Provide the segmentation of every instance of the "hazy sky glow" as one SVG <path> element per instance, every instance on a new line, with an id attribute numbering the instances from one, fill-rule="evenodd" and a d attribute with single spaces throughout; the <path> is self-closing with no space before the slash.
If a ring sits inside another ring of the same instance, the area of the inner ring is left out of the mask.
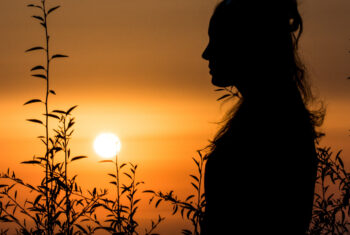
<path id="1" fill-rule="evenodd" d="M 207 30 L 209 19 L 218 0 L 80 0 L 60 1 L 52 0 L 52 5 L 61 4 L 62 8 L 53 15 L 49 24 L 54 52 L 68 54 L 70 58 L 54 62 L 52 73 L 52 87 L 57 93 L 57 97 L 51 96 L 51 108 L 67 109 L 75 104 L 80 106 L 73 112 L 77 122 L 72 142 L 72 152 L 76 155 L 89 155 L 74 170 L 86 188 L 100 185 L 107 188 L 108 180 L 106 174 L 114 167 L 96 163 L 100 160 L 93 150 L 93 140 L 100 132 L 113 132 L 119 136 L 123 144 L 120 160 L 140 164 L 140 174 L 149 189 L 164 190 L 173 189 L 182 195 L 191 189 L 189 175 L 194 168 L 190 158 L 196 155 L 196 150 L 206 146 L 218 127 L 214 122 L 218 122 L 230 104 L 221 107 L 216 100 L 220 95 L 210 83 L 207 62 L 201 59 L 201 55 L 208 41 Z M 0 19 L 1 36 L 0 41 L 0 103 L 1 111 L 0 120 L 1 172 L 11 167 L 24 178 L 30 175 L 40 176 L 39 170 L 31 166 L 23 166 L 18 163 L 42 153 L 43 149 L 36 136 L 42 135 L 44 130 L 24 120 L 28 118 L 38 118 L 44 110 L 40 105 L 22 106 L 26 101 L 33 98 L 44 98 L 44 81 L 30 77 L 30 68 L 42 62 L 42 53 L 24 54 L 25 49 L 42 44 L 42 28 L 29 17 L 36 11 L 25 6 L 36 1 L 2 0 Z M 317 95 L 327 106 L 328 110 L 325 124 L 323 128 L 327 136 L 321 144 L 344 149 L 345 164 L 350 165 L 349 131 L 350 127 L 350 81 L 346 79 L 350 74 L 350 0 L 302 0 L 300 6 L 305 25 L 301 43 L 301 55 L 306 65 Z M 169 219 L 162 227 L 162 231 L 169 231 L 179 220 Z M 155 218 L 159 212 L 155 210 L 149 214 Z M 172 234 L 179 234 L 180 229 Z"/>

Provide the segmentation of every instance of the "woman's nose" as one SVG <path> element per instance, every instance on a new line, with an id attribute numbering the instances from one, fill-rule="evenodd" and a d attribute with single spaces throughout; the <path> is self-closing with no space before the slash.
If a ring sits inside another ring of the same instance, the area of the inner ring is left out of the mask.
<path id="1" fill-rule="evenodd" d="M 205 60 L 209 60 L 209 43 L 205 49 L 202 54 L 202 58 Z"/>

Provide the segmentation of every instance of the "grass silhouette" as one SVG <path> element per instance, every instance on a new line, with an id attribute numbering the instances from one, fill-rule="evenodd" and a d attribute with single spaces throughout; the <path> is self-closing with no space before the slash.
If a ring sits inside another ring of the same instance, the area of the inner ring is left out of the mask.
<path id="1" fill-rule="evenodd" d="M 350 213 L 350 173 L 345 168 L 341 155 L 341 151 L 339 151 L 335 154 L 331 150 L 331 148 L 318 148 L 318 156 L 319 162 L 317 178 L 312 221 L 310 225 L 309 234 L 345 234 L 349 233 L 350 223 L 349 217 Z"/>
<path id="2" fill-rule="evenodd" d="M 77 183 L 77 175 L 69 176 L 69 165 L 74 162 L 88 157 L 86 156 L 71 156 L 71 150 L 69 144 L 74 131 L 75 118 L 71 115 L 77 106 L 73 106 L 67 110 L 54 110 L 50 111 L 49 100 L 50 95 L 56 95 L 55 91 L 50 88 L 50 69 L 53 61 L 59 58 L 66 58 L 68 55 L 58 54 L 51 55 L 48 18 L 61 6 L 55 6 L 48 8 L 47 0 L 41 0 L 36 4 L 29 4 L 28 7 L 36 9 L 40 13 L 32 16 L 44 29 L 45 46 L 37 46 L 30 48 L 26 52 L 44 51 L 46 64 L 34 66 L 31 70 L 33 77 L 43 79 L 46 85 L 45 94 L 45 100 L 33 99 L 27 101 L 24 105 L 39 103 L 44 104 L 44 121 L 36 118 L 27 119 L 27 121 L 43 126 L 45 130 L 43 135 L 38 137 L 44 145 L 46 154 L 21 163 L 40 166 L 44 173 L 40 185 L 36 186 L 17 177 L 13 171 L 2 173 L 0 177 L 5 183 L 0 184 L 0 222 L 15 225 L 15 231 L 8 229 L 1 230 L 1 234 L 13 233 L 24 234 L 45 234 L 49 235 L 56 234 L 91 234 L 98 230 L 104 230 L 112 234 L 139 234 L 136 230 L 138 224 L 134 217 L 137 211 L 140 199 L 136 198 L 136 193 L 141 182 L 136 181 L 136 173 L 137 165 L 130 164 L 129 172 L 120 172 L 126 165 L 125 163 L 119 166 L 116 160 L 116 174 L 108 174 L 115 178 L 111 183 L 115 185 L 117 190 L 116 200 L 110 200 L 105 190 L 95 188 L 85 193 Z M 18 192 L 29 190 L 33 196 L 22 203 L 17 197 Z M 163 219 L 160 215 L 157 222 L 151 221 L 151 228 L 145 231 L 145 235 L 151 235 Z M 97 220 L 96 208 L 105 209 L 108 219 L 104 221 Z M 130 184 L 123 184 L 119 178 L 119 173 L 122 173 L 130 178 Z M 128 198 L 129 205 L 122 204 L 121 198 L 124 194 Z M 54 134 L 50 136 L 52 121 L 56 121 L 56 128 L 52 128 Z"/>
<path id="3" fill-rule="evenodd" d="M 47 1 L 41 0 L 34 4 L 26 5 L 30 8 L 34 8 L 36 13 L 32 18 L 40 24 L 44 30 L 45 46 L 35 46 L 25 51 L 27 52 L 44 51 L 45 64 L 34 66 L 31 70 L 33 77 L 43 79 L 46 85 L 45 94 L 45 99 L 32 99 L 26 102 L 24 105 L 36 103 L 44 104 L 44 121 L 35 118 L 31 119 L 26 119 L 30 122 L 41 125 L 45 128 L 44 135 L 38 137 L 45 147 L 45 155 L 22 162 L 24 164 L 31 164 L 40 166 L 43 170 L 44 175 L 39 186 L 34 186 L 16 177 L 14 172 L 7 171 L 1 175 L 1 178 L 6 179 L 12 183 L 8 185 L 3 184 L 1 193 L 2 197 L 1 208 L 1 220 L 4 222 L 10 222 L 14 223 L 18 226 L 17 233 L 28 234 L 54 234 L 58 233 L 67 234 L 73 234 L 74 230 L 72 225 L 80 226 L 78 223 L 79 219 L 87 213 L 93 213 L 98 201 L 96 199 L 107 192 L 98 195 L 94 194 L 87 197 L 83 195 L 81 189 L 76 182 L 76 175 L 71 178 L 68 174 L 68 166 L 71 162 L 86 158 L 86 156 L 76 156 L 72 157 L 70 154 L 69 142 L 73 133 L 74 119 L 70 113 L 78 106 L 73 106 L 66 111 L 58 110 L 50 111 L 49 100 L 50 95 L 56 95 L 55 91 L 50 88 L 50 68 L 55 60 L 68 57 L 67 55 L 59 54 L 53 54 L 50 49 L 49 18 L 61 6 L 48 7 Z M 14 196 L 10 196 L 16 186 L 21 186 L 35 193 L 34 200 L 27 199 L 22 206 L 17 200 L 17 190 L 14 191 Z M 54 134 L 50 136 L 50 132 L 52 120 L 58 121 L 57 128 L 53 130 Z M 17 207 L 25 217 L 22 222 L 16 218 L 16 213 Z M 28 220 L 30 220 L 34 226 L 28 227 Z M 60 160 L 59 153 L 63 153 L 64 159 Z M 81 210 L 77 212 L 77 206 L 82 206 Z M 4 199 L 7 199 L 7 204 L 3 203 Z M 66 220 L 62 220 L 62 216 L 65 216 Z"/>
<path id="4" fill-rule="evenodd" d="M 66 110 L 50 110 L 49 97 L 57 94 L 50 86 L 50 68 L 56 59 L 69 57 L 65 54 L 51 54 L 48 18 L 61 6 L 48 7 L 46 0 L 39 0 L 37 4 L 29 4 L 28 7 L 36 10 L 40 14 L 31 16 L 43 27 L 45 34 L 45 45 L 32 47 L 25 52 L 43 51 L 46 63 L 42 65 L 36 65 L 31 70 L 33 77 L 41 79 L 46 83 L 45 100 L 35 98 L 28 101 L 23 105 L 38 103 L 43 104 L 44 114 L 42 119 L 35 118 L 27 119 L 28 121 L 44 127 L 44 135 L 38 137 L 44 146 L 45 154 L 21 163 L 38 166 L 43 172 L 43 176 L 39 185 L 34 185 L 16 176 L 15 172 L 9 169 L 0 175 L 0 222 L 9 225 L 7 229 L 1 229 L 0 234 L 44 234 L 48 235 L 57 234 L 92 234 L 96 231 L 101 230 L 113 234 L 123 234 L 128 235 L 141 234 L 149 235 L 154 234 L 159 224 L 165 219 L 160 215 L 156 221 L 151 221 L 151 226 L 143 234 L 139 230 L 139 223 L 135 219 L 140 201 L 139 192 L 144 182 L 136 177 L 138 165 L 130 163 L 119 164 L 118 159 L 100 161 L 104 163 L 110 163 L 115 165 L 115 172 L 107 174 L 113 179 L 110 183 L 114 186 L 115 191 L 113 195 L 106 190 L 94 188 L 90 191 L 84 192 L 77 182 L 78 175 L 70 176 L 69 171 L 69 165 L 88 156 L 71 156 L 70 141 L 74 132 L 75 119 L 71 114 L 78 106 L 71 107 Z M 317 148 L 319 162 L 313 214 L 308 234 L 342 234 L 349 233 L 350 219 L 350 174 L 345 168 L 340 151 L 335 154 L 328 148 Z M 196 168 L 196 174 L 190 174 L 191 184 L 194 191 L 184 199 L 179 199 L 174 191 L 165 192 L 149 189 L 142 192 L 150 196 L 149 202 L 157 208 L 162 202 L 167 203 L 172 207 L 173 215 L 178 213 L 192 225 L 192 230 L 185 229 L 181 232 L 186 235 L 199 235 L 205 209 L 205 199 L 203 188 L 204 167 L 207 159 L 199 150 L 198 155 L 193 161 Z M 240 95 L 227 88 L 216 90 L 228 92 L 217 99 L 225 101 Z M 30 190 L 32 196 L 23 202 L 18 198 L 19 193 Z M 107 217 L 104 219 L 97 218 L 96 209 L 102 210 Z M 121 175 L 127 178 L 127 182 L 122 182 Z M 53 125 L 54 135 L 49 134 Z M 9 228 L 15 226 L 15 231 Z M 228 193 L 228 188 L 223 190 Z"/>

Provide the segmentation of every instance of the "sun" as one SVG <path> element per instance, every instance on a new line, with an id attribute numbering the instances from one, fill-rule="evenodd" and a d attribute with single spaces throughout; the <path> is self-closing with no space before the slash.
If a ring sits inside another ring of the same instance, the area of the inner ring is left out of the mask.
<path id="1" fill-rule="evenodd" d="M 121 142 L 120 140 L 115 134 L 111 133 L 101 133 L 95 138 L 93 146 L 96 153 L 103 158 L 107 159 L 115 157 L 120 152 L 121 148 Z"/>

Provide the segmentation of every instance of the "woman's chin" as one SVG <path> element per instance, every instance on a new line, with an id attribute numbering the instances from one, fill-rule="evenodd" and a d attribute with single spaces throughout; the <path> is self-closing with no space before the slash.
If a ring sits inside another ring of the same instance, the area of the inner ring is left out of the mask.
<path id="1" fill-rule="evenodd" d="M 211 81 L 214 86 L 221 87 L 226 87 L 231 86 L 233 85 L 232 81 L 230 81 L 220 78 L 221 77 L 212 76 L 212 81 Z"/>

